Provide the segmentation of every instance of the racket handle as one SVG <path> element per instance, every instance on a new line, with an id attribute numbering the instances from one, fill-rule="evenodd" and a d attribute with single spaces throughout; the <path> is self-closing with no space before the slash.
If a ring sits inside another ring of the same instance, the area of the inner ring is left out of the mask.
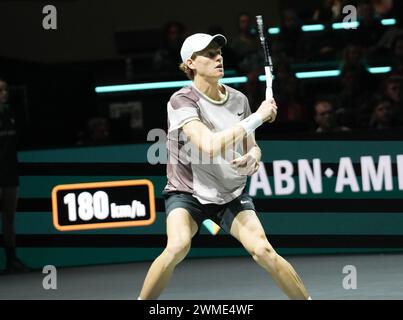
<path id="1" fill-rule="evenodd" d="M 271 70 L 271 67 L 265 67 L 266 83 L 266 93 L 265 91 L 266 100 L 269 101 L 273 99 L 274 98 L 273 95 L 272 84 L 273 78 Z M 275 120 L 270 117 L 268 120 L 269 123 L 273 122 Z"/>
<path id="2" fill-rule="evenodd" d="M 270 67 L 265 67 L 266 85 L 266 100 L 272 100 L 273 98 L 272 82 L 273 80 L 272 73 Z"/>
<path id="3" fill-rule="evenodd" d="M 266 87 L 266 100 L 269 101 L 273 99 L 273 91 L 271 87 Z"/>

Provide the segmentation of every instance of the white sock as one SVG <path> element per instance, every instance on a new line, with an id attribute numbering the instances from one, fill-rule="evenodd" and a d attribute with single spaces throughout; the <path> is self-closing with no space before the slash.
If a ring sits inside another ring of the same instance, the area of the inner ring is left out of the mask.
<path id="1" fill-rule="evenodd" d="M 308 300 L 312 300 L 311 295 L 310 297 L 309 295 Z"/>
<path id="2" fill-rule="evenodd" d="M 142 300 L 140 296 L 136 299 L 138 300 Z"/>

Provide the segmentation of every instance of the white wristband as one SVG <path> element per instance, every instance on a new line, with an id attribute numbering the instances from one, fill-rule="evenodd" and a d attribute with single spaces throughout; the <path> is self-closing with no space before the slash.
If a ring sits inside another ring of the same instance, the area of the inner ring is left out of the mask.
<path id="1" fill-rule="evenodd" d="M 239 122 L 239 126 L 240 125 L 245 129 L 246 133 L 246 135 L 248 135 L 257 129 L 263 122 L 262 118 L 259 115 L 255 113 L 252 114 L 243 120 Z"/>

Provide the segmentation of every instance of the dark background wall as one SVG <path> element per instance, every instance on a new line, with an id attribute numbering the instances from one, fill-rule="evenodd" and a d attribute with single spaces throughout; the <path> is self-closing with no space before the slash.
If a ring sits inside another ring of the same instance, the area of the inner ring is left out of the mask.
<path id="1" fill-rule="evenodd" d="M 112 103 L 142 102 L 144 129 L 128 133 L 128 122 L 115 124 L 111 131 L 115 133 L 114 143 L 144 142 L 149 128 L 166 128 L 166 102 L 176 89 L 140 91 L 96 96 L 94 89 L 96 85 L 127 83 L 138 83 L 186 79 L 179 71 L 173 75 L 152 72 L 152 59 L 149 51 L 147 60 L 137 60 L 133 78 L 127 76 L 128 57 L 118 54 L 115 42 L 115 32 L 125 30 L 146 30 L 139 44 L 143 44 L 150 33 L 148 29 L 160 28 L 168 21 L 177 20 L 187 26 L 187 34 L 206 30 L 212 26 L 219 26 L 231 41 L 237 31 L 237 17 L 240 12 L 248 12 L 252 15 L 263 14 L 267 26 L 279 25 L 282 12 L 290 7 L 298 12 L 304 23 L 308 23 L 314 8 L 322 4 L 322 0 L 299 1 L 295 0 L 251 1 L 206 1 L 201 3 L 181 0 L 144 2 L 129 0 L 68 0 L 51 2 L 58 9 L 58 29 L 54 31 L 45 31 L 42 26 L 43 14 L 41 9 L 50 2 L 35 0 L 0 1 L 0 27 L 2 31 L 0 45 L 0 76 L 9 81 L 12 90 L 10 103 L 18 114 L 17 119 L 21 144 L 19 148 L 26 149 L 71 146 L 76 144 L 78 134 L 85 129 L 90 119 L 99 116 L 108 117 L 108 109 Z M 294 133 L 298 130 L 311 130 L 313 121 L 311 115 L 312 102 L 318 93 L 330 95 L 338 93 L 341 83 L 339 78 L 303 81 L 305 111 L 308 115 L 302 127 L 296 127 L 294 123 L 276 129 L 277 122 L 270 128 Z M 329 67 L 318 64 L 316 58 L 303 60 L 309 64 L 297 63 L 302 70 L 337 68 L 340 63 L 342 44 L 337 43 L 337 49 Z M 312 46 L 314 51 L 320 48 L 320 36 L 326 45 L 328 38 L 324 33 L 317 35 L 311 33 L 306 35 L 307 47 Z M 337 33 L 340 40 L 347 41 L 351 32 Z M 270 38 L 270 45 L 276 44 L 276 35 Z M 228 54 L 225 59 L 227 73 L 228 65 Z M 236 89 L 247 90 L 245 85 Z M 305 50 L 294 50 L 299 53 Z"/>
<path id="2" fill-rule="evenodd" d="M 2 44 L 0 48 L 0 56 L 24 60 L 50 62 L 100 60 L 117 58 L 114 42 L 114 32 L 120 30 L 161 27 L 166 21 L 177 20 L 186 25 L 189 32 L 193 32 L 206 30 L 209 26 L 220 25 L 228 35 L 233 35 L 237 29 L 237 15 L 244 10 L 253 14 L 263 14 L 268 23 L 275 24 L 279 23 L 278 7 L 278 1 L 205 1 L 201 2 L 180 0 L 164 1 L 144 1 L 122 0 L 117 1 L 101 0 L 71 0 L 46 2 L 32 1 L 0 1 L 0 29 L 8 31 L 2 34 Z M 58 9 L 58 29 L 54 31 L 45 31 L 42 27 L 42 8 L 48 4 L 52 4 Z"/>
<path id="3" fill-rule="evenodd" d="M 18 114 L 19 131 L 21 148 L 75 145 L 76 133 L 85 127 L 89 118 L 100 113 L 100 104 L 94 92 L 94 87 L 98 82 L 117 83 L 125 81 L 125 56 L 118 53 L 115 41 L 115 32 L 126 30 L 155 29 L 161 28 L 167 21 L 178 21 L 186 25 L 186 33 L 205 32 L 211 26 L 220 26 L 230 41 L 237 31 L 237 17 L 240 12 L 248 12 L 252 15 L 263 14 L 268 25 L 275 25 L 279 23 L 280 12 L 279 1 L 207 1 L 200 3 L 181 0 L 152 2 L 127 0 L 112 1 L 102 0 L 69 0 L 48 2 L 44 1 L 20 1 L 0 1 L 0 29 L 4 30 L 0 47 L 0 75 L 8 80 L 12 87 L 11 102 Z M 44 15 L 42 11 L 46 4 L 53 4 L 57 9 L 57 30 L 44 30 L 42 26 Z M 145 112 L 151 108 L 162 108 L 170 95 L 169 91 L 165 96 L 147 100 Z M 146 82 L 160 80 L 134 70 L 138 78 L 131 82 Z M 140 64 L 146 69 L 151 66 L 149 59 Z M 153 126 L 162 126 L 166 122 L 161 120 Z M 173 80 L 169 76 L 166 80 Z"/>

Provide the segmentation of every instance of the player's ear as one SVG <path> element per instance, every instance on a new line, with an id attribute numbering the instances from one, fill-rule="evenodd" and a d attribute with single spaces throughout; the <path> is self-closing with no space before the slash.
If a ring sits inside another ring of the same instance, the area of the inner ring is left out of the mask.
<path id="1" fill-rule="evenodd" d="M 186 64 L 188 67 L 189 68 L 192 70 L 195 70 L 196 69 L 195 65 L 194 60 L 192 60 L 191 58 L 187 60 L 186 63 Z"/>

